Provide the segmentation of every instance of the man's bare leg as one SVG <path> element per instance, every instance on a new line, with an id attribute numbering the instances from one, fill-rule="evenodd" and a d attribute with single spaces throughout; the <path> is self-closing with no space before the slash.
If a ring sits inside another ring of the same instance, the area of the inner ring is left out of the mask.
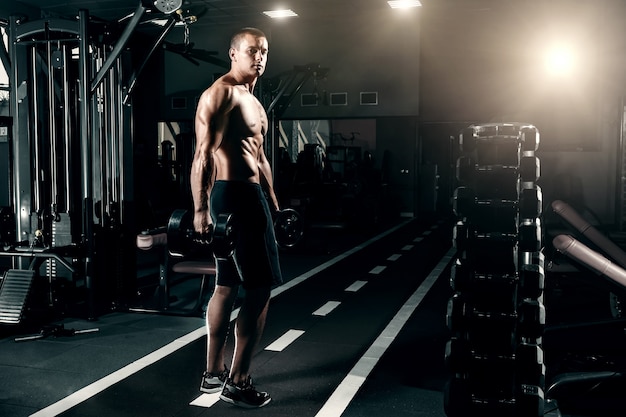
<path id="1" fill-rule="evenodd" d="M 270 287 L 266 288 L 246 289 L 246 294 L 236 321 L 235 334 L 235 348 L 230 375 L 231 380 L 236 384 L 246 381 L 249 375 L 253 353 L 256 346 L 263 332 L 267 315 L 270 297 Z"/>
<path id="2" fill-rule="evenodd" d="M 207 371 L 215 375 L 223 371 L 225 362 L 224 357 L 225 345 L 228 334 L 232 309 L 235 300 L 238 292 L 238 287 L 229 287 L 217 285 L 209 301 L 206 316 L 206 322 L 208 338 L 207 343 Z"/>

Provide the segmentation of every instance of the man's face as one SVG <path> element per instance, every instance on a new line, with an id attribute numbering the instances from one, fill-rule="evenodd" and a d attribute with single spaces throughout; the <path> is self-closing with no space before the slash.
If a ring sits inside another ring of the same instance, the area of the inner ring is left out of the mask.
<path id="1" fill-rule="evenodd" d="M 244 73 L 258 77 L 264 73 L 268 56 L 268 43 L 266 37 L 256 37 L 250 34 L 245 34 L 242 39 L 237 49 L 231 48 L 230 52 L 231 60 L 238 70 Z"/>

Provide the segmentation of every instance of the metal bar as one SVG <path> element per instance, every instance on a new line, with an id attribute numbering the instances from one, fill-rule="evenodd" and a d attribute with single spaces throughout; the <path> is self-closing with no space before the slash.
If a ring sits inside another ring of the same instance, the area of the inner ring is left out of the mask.
<path id="1" fill-rule="evenodd" d="M 64 208 L 65 212 L 69 212 L 71 204 L 70 199 L 71 188 L 70 187 L 71 147 L 71 136 L 70 132 L 72 131 L 70 110 L 71 106 L 70 95 L 70 81 L 68 67 L 68 63 L 71 62 L 71 49 L 68 50 L 67 45 L 64 43 L 62 53 L 64 61 L 63 66 L 63 83 L 64 87 L 63 92 L 63 109 L 64 121 L 63 125 L 64 143 L 65 176 L 65 197 Z"/>
<path id="2" fill-rule="evenodd" d="M 8 252 L 0 251 L 0 256 L 4 256 L 24 258 L 36 258 L 53 259 L 57 261 L 61 264 L 71 272 L 76 274 L 76 271 L 65 259 L 58 255 L 53 253 L 39 252 L 33 252 L 29 248 L 28 251 L 20 252 Z"/>
<path id="3" fill-rule="evenodd" d="M 99 71 L 91 85 L 90 93 L 93 94 L 106 75 L 109 70 L 124 48 L 134 30 L 138 25 L 146 10 L 142 3 L 140 2 L 131 20 L 125 28 L 120 38 L 114 47 L 113 50 Z"/>
<path id="4" fill-rule="evenodd" d="M 132 74 L 131 79 L 129 83 L 126 95 L 123 100 L 123 104 L 127 103 L 134 90 L 137 81 L 143 70 L 153 54 L 159 46 L 160 46 L 167 35 L 175 25 L 177 19 L 170 17 L 168 21 L 164 27 L 161 33 L 152 46 L 152 47 L 142 62 L 137 70 Z"/>
<path id="5" fill-rule="evenodd" d="M 11 87 L 10 100 L 10 112 L 14 119 L 12 124 L 13 174 L 13 204 L 15 212 L 16 226 L 16 240 L 21 241 L 27 239 L 30 232 L 30 214 L 32 207 L 32 196 L 31 183 L 32 177 L 28 123 L 29 107 L 28 85 L 23 74 L 28 72 L 28 55 L 26 50 L 22 49 L 23 53 L 18 55 L 17 31 L 19 18 L 11 15 L 9 28 L 10 44 L 10 60 L 12 64 L 9 73 L 9 83 Z M 25 265 L 19 260 L 12 259 L 12 269 L 24 269 Z"/>
<path id="6" fill-rule="evenodd" d="M 293 73 L 289 75 L 288 79 L 278 91 L 275 97 L 265 111 L 269 114 L 274 108 L 288 87 L 290 87 L 296 77 L 296 73 Z"/>
<path id="7" fill-rule="evenodd" d="M 6 72 L 10 74 L 11 68 L 11 60 L 9 54 L 5 45 L 4 42 L 0 41 L 0 62 L 3 66 Z"/>
<path id="8" fill-rule="evenodd" d="M 125 121 L 123 115 L 123 102 L 122 69 L 122 61 L 118 59 L 117 74 L 118 81 L 116 85 L 116 95 L 115 99 L 116 107 L 115 106 L 117 123 L 115 127 L 117 131 L 116 135 L 117 139 L 116 148 L 116 156 L 115 160 L 116 166 L 117 183 L 116 192 L 114 198 L 119 203 L 118 216 L 119 225 L 122 223 L 122 219 L 121 212 L 123 197 L 124 172 L 123 165 L 124 164 L 123 153 L 124 129 Z"/>
<path id="9" fill-rule="evenodd" d="M 56 208 L 58 192 L 58 186 L 57 181 L 58 177 L 57 164 L 57 139 L 55 109 L 54 72 L 52 66 L 52 45 L 49 41 L 46 46 L 46 61 L 43 65 L 47 65 L 47 74 L 48 110 L 48 133 L 50 144 L 49 162 L 50 166 L 50 179 L 49 183 L 51 188 L 51 202 L 51 212 L 54 217 L 56 214 Z"/>
<path id="10" fill-rule="evenodd" d="M 44 26 L 53 31 L 58 32 L 63 32 L 79 34 L 79 30 L 77 27 L 76 22 L 66 19 L 46 19 L 44 22 Z M 42 30 L 42 20 L 34 20 L 32 21 L 24 21 L 17 27 L 16 38 L 26 38 L 34 34 L 40 33 Z"/>
<path id="11" fill-rule="evenodd" d="M 91 109 L 91 120 L 92 146 L 91 153 L 93 162 L 92 171 L 94 188 L 92 194 L 93 200 L 98 205 L 100 213 L 105 213 L 105 202 L 102 196 L 103 185 L 102 180 L 102 173 L 106 167 L 104 163 L 106 151 L 104 144 L 103 131 L 106 121 L 104 117 L 104 109 L 103 104 L 105 100 L 105 87 L 102 82 L 98 87 L 94 96 L 91 97 L 92 106 Z M 106 59 L 104 47 L 94 50 L 94 56 L 97 52 L 97 57 L 93 60 L 93 64 L 92 68 L 93 72 L 97 72 L 101 63 Z"/>
<path id="12" fill-rule="evenodd" d="M 32 103 L 32 119 L 30 125 L 32 133 L 32 145 L 34 161 L 34 181 L 32 187 L 32 191 L 34 195 L 34 208 L 35 212 L 40 212 L 42 204 L 41 197 L 41 185 L 43 180 L 41 177 L 42 169 L 41 171 L 40 138 L 38 126 L 39 126 L 39 93 L 40 89 L 37 80 L 37 53 L 35 45 L 30 47 L 31 64 L 30 73 L 32 81 L 32 86 L 31 93 L 33 98 Z"/>
<path id="13" fill-rule="evenodd" d="M 88 10 L 80 9 L 79 14 L 79 26 L 80 32 L 79 55 L 80 110 L 81 156 L 82 182 L 82 196 L 83 202 L 82 211 L 82 234 L 85 251 L 85 284 L 87 291 L 88 314 L 90 319 L 95 317 L 94 304 L 93 259 L 94 255 L 93 226 L 93 205 L 92 170 L 90 124 L 90 111 L 91 96 L 89 88 L 89 42 L 87 25 L 89 17 Z"/>

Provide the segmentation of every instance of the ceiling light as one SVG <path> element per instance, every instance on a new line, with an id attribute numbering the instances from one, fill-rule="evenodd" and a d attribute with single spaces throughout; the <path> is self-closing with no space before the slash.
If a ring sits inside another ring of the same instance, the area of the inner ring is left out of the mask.
<path id="1" fill-rule="evenodd" d="M 416 0 L 396 0 L 394 1 L 389 1 L 387 2 L 391 8 L 405 9 L 410 8 L 417 7 L 421 7 L 422 5 L 420 1 Z"/>
<path id="2" fill-rule="evenodd" d="M 292 10 L 290 9 L 284 9 L 282 10 L 273 10 L 265 11 L 262 13 L 272 18 L 278 18 L 295 17 L 299 15 Z"/>

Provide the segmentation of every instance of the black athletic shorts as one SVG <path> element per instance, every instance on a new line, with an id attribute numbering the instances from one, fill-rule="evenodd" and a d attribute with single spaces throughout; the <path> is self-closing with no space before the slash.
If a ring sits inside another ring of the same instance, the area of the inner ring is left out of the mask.
<path id="1" fill-rule="evenodd" d="M 232 213 L 237 230 L 234 253 L 228 260 L 216 260 L 217 271 L 216 280 L 217 285 L 227 286 L 231 287 L 242 284 L 244 288 L 255 288 L 282 284 L 282 277 L 279 262 L 278 251 L 271 214 L 267 200 L 259 184 L 235 181 L 215 181 L 210 196 L 211 218 L 215 225 L 218 214 Z"/>

